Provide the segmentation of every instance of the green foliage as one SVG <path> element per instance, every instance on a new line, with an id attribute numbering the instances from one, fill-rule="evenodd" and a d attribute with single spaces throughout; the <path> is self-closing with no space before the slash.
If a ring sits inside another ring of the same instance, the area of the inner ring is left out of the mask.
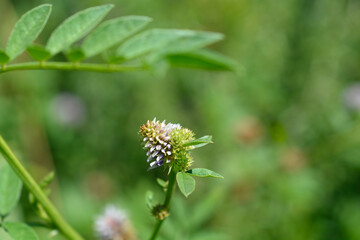
<path id="1" fill-rule="evenodd" d="M 213 70 L 234 70 L 234 63 L 225 57 L 212 52 L 199 50 L 224 38 L 223 34 L 211 32 L 173 29 L 153 29 L 147 30 L 132 37 L 137 32 L 143 29 L 153 19 L 143 16 L 126 16 L 108 20 L 97 26 L 114 6 L 109 4 L 89 8 L 76 13 L 62 22 L 51 34 L 45 47 L 32 44 L 43 29 L 49 17 L 51 10 L 51 5 L 45 4 L 31 10 L 22 16 L 15 26 L 7 44 L 6 53 L 0 51 L 0 64 L 4 64 L 13 59 L 26 49 L 33 59 L 42 63 L 32 62 L 7 66 L 0 69 L 0 73 L 9 71 L 29 69 L 54 69 L 99 71 L 106 72 L 140 70 L 148 69 L 159 76 L 163 76 L 170 66 L 177 66 Z M 84 59 L 100 54 L 105 56 L 106 63 L 100 65 L 96 64 L 81 64 Z M 45 61 L 60 52 L 64 53 L 70 62 L 53 62 L 48 65 Z M 113 65 L 130 61 L 138 57 L 138 61 L 132 62 L 135 66 L 121 65 Z"/>
<path id="2" fill-rule="evenodd" d="M 176 175 L 177 185 L 178 183 L 179 188 L 185 197 L 188 197 L 195 189 L 195 179 L 188 174 L 183 172 L 178 172 Z"/>
<path id="3" fill-rule="evenodd" d="M 47 188 L 51 183 L 54 179 L 55 177 L 55 173 L 56 172 L 52 171 L 50 172 L 40 181 L 39 186 L 43 189 Z"/>
<path id="4" fill-rule="evenodd" d="M 39 240 L 38 236 L 37 235 L 34 230 L 27 225 L 23 223 L 17 222 L 5 222 L 3 225 L 3 226 L 6 230 L 8 234 L 11 238 L 13 240 Z"/>
<path id="5" fill-rule="evenodd" d="M 48 51 L 47 51 L 45 47 L 40 45 L 31 45 L 27 47 L 27 51 L 32 58 L 37 61 L 44 61 L 50 58 L 51 57 L 51 53 Z"/>
<path id="6" fill-rule="evenodd" d="M 210 143 L 214 143 L 212 141 L 212 136 L 203 136 L 203 137 L 193 140 L 192 140 L 188 142 L 183 144 L 184 147 L 190 147 L 191 145 L 192 149 L 194 149 L 199 148 L 205 146 Z"/>
<path id="7" fill-rule="evenodd" d="M 9 165 L 1 161 L 0 164 L 0 216 L 5 216 L 10 213 L 17 203 L 20 196 L 22 186 L 22 182 L 21 181 Z"/>
<path id="8" fill-rule="evenodd" d="M 10 58 L 6 53 L 6 52 L 0 49 L 0 64 L 4 64 L 7 63 L 10 59 Z"/>
<path id="9" fill-rule="evenodd" d="M 72 44 L 84 36 L 100 22 L 111 9 L 114 6 L 109 4 L 107 5 L 92 7 L 87 9 L 79 12 L 70 17 L 57 27 L 51 35 L 47 43 L 46 48 L 53 56 L 59 52 L 68 48 Z"/>
<path id="10" fill-rule="evenodd" d="M 122 58 L 127 59 L 131 59 L 148 54 L 154 52 L 157 54 L 163 54 L 172 53 L 185 52 L 204 47 L 210 44 L 218 41 L 222 39 L 222 35 L 218 33 L 202 32 L 188 30 L 166 29 L 151 29 L 139 34 L 132 38 L 127 41 L 118 48 L 116 52 L 116 56 Z"/>
<path id="11" fill-rule="evenodd" d="M 232 59 L 210 50 L 200 49 L 201 50 L 190 51 L 192 52 L 178 53 L 179 54 L 174 53 L 166 55 L 166 58 L 170 65 L 175 67 L 192 68 L 202 69 L 209 70 L 220 70 L 227 71 L 225 70 L 233 71 L 237 69 L 236 63 Z"/>
<path id="12" fill-rule="evenodd" d="M 209 177 L 220 178 L 224 178 L 223 176 L 211 170 L 203 168 L 193 168 L 195 169 L 191 169 L 186 172 L 187 173 L 194 176 L 201 177 Z"/>
<path id="13" fill-rule="evenodd" d="M 147 191 L 145 196 L 145 200 L 147 207 L 151 210 L 153 207 L 153 203 L 154 193 L 151 191 Z"/>
<path id="14" fill-rule="evenodd" d="M 38 172 L 38 161 L 51 163 L 52 159 L 58 168 L 60 186 L 52 191 L 61 191 L 62 199 L 69 199 L 61 204 L 67 219 L 89 239 L 93 239 L 92 220 L 103 203 L 114 201 L 129 211 L 140 239 L 148 239 L 153 222 L 144 202 L 145 189 L 154 189 L 160 198 L 163 192 L 152 179 L 159 177 L 166 179 L 166 172 L 160 169 L 145 175 L 144 154 L 139 150 L 138 139 L 134 132 L 144 120 L 157 116 L 170 121 L 178 121 L 195 130 L 199 137 L 209 133 L 217 140 L 215 144 L 195 152 L 195 167 L 206 167 L 220 173 L 226 178 L 222 181 L 198 182 L 195 194 L 189 199 L 179 197 L 173 200 L 184 200 L 182 206 L 171 202 L 171 214 L 162 227 L 160 239 L 191 239 L 206 238 L 206 232 L 219 231 L 230 239 L 253 240 L 359 239 L 360 193 L 358 189 L 360 162 L 360 116 L 358 110 L 346 108 L 345 93 L 348 88 L 359 82 L 360 76 L 358 44 L 360 37 L 360 5 L 355 1 L 301 0 L 285 1 L 207 1 L 198 0 L 170 1 L 128 1 L 125 5 L 116 0 L 117 8 L 111 11 L 114 18 L 131 14 L 140 14 L 154 18 L 154 23 L 147 27 L 184 28 L 224 32 L 226 39 L 210 48 L 233 58 L 243 66 L 244 74 L 236 75 L 226 72 L 213 72 L 178 69 L 167 72 L 165 80 L 147 73 L 97 74 L 84 72 L 71 74 L 60 71 L 27 71 L 20 74 L 0 74 L 0 126 L 2 131 L 24 156 L 28 165 L 39 180 L 43 172 Z M 45 43 L 53 28 L 71 13 L 88 7 L 101 1 L 65 0 L 56 2 L 51 19 L 37 42 Z M 60 120 L 60 109 L 53 103 L 65 93 L 79 99 L 87 107 L 83 122 L 75 126 Z M 34 6 L 34 1 L 19 0 L 15 1 L 0 1 L 3 40 L 12 16 Z M 193 224 L 195 210 L 214 188 L 221 188 L 221 192 L 216 194 L 226 199 L 214 199 L 215 205 L 203 206 L 202 214 L 209 214 L 200 224 Z M 111 180 L 101 185 L 88 183 L 95 171 Z M 47 138 L 42 140 L 32 133 L 37 129 L 43 129 Z M 187 231 L 186 225 L 195 226 L 192 232 Z M 90 60 L 101 63 L 100 55 Z M 191 53 L 174 54 L 186 57 Z M 50 145 L 51 157 L 46 156 Z M 33 212 L 23 209 L 26 215 Z M 82 45 L 80 39 L 75 45 Z"/>
<path id="15" fill-rule="evenodd" d="M 3 240 L 14 240 L 6 231 L 4 228 L 0 227 L 0 239 Z"/>
<path id="16" fill-rule="evenodd" d="M 6 51 L 11 60 L 23 52 L 37 37 L 43 29 L 49 17 L 51 12 L 51 8 L 52 8 L 50 4 L 43 4 L 31 10 L 23 15 L 16 24 L 10 36 L 7 44 Z"/>
<path id="17" fill-rule="evenodd" d="M 77 49 L 72 49 L 66 53 L 66 56 L 69 61 L 74 62 L 78 62 L 82 61 L 85 57 L 85 56 L 84 52 L 80 49 L 75 48 Z"/>
<path id="18" fill-rule="evenodd" d="M 157 178 L 156 180 L 159 185 L 163 188 L 166 188 L 167 186 L 167 182 L 160 178 Z"/>
<path id="19" fill-rule="evenodd" d="M 98 54 L 114 46 L 138 31 L 145 27 L 152 19 L 148 17 L 140 16 L 128 16 L 124 17 L 115 18 L 104 22 L 91 33 L 89 35 L 84 41 L 81 47 L 86 57 L 90 57 Z"/>

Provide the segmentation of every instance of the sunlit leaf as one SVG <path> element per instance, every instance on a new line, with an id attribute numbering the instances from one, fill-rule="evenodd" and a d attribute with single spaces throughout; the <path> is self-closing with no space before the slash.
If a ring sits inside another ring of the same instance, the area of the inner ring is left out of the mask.
<path id="1" fill-rule="evenodd" d="M 107 49 L 114 46 L 133 34 L 145 27 L 151 20 L 151 18 L 142 16 L 127 16 L 109 20 L 103 23 L 92 32 L 85 40 L 81 47 L 86 56 L 89 57 L 98 54 Z"/>
<path id="2" fill-rule="evenodd" d="M 212 141 L 212 136 L 207 136 L 209 135 L 205 136 L 204 136 L 200 138 L 190 141 L 182 145 L 186 147 L 188 146 L 192 146 L 193 148 L 193 149 L 202 147 L 210 143 L 214 143 Z"/>
<path id="3" fill-rule="evenodd" d="M 6 229 L 8 234 L 14 239 L 12 240 L 39 240 L 39 239 L 37 235 L 34 230 L 27 225 L 23 223 L 17 222 L 6 222 L 3 224 L 5 229 Z"/>
<path id="4" fill-rule="evenodd" d="M 194 31 L 188 30 L 166 29 L 152 29 L 141 33 L 128 40 L 117 49 L 116 54 L 118 56 L 126 59 L 130 59 L 156 51 L 163 53 L 176 53 L 186 51 L 190 51 L 195 49 L 200 48 L 222 39 L 223 35 L 217 33 Z"/>
<path id="5" fill-rule="evenodd" d="M 38 36 L 44 27 L 50 15 L 51 11 L 51 4 L 44 4 L 30 10 L 26 13 L 19 19 L 14 28 L 10 36 L 9 40 L 7 44 L 6 51 L 9 56 L 11 60 L 26 50 L 27 46 L 33 42 Z"/>
<path id="6" fill-rule="evenodd" d="M 177 53 L 167 55 L 166 57 L 171 66 L 176 67 L 192 68 L 209 70 L 224 71 L 228 70 L 233 71 L 236 67 L 236 63 L 231 59 L 218 53 L 205 49 L 201 49 L 191 52 L 181 53 L 175 54 Z"/>
<path id="7" fill-rule="evenodd" d="M 4 216 L 11 212 L 12 209 L 14 208 L 18 201 L 20 196 L 22 186 L 22 182 L 21 181 L 9 165 L 4 162 L 0 162 L 0 216 Z"/>
<path id="8" fill-rule="evenodd" d="M 211 170 L 203 168 L 196 168 L 189 170 L 186 172 L 194 176 L 201 177 L 210 177 L 219 178 L 223 178 L 223 176 Z"/>
<path id="9" fill-rule="evenodd" d="M 187 197 L 195 190 L 195 179 L 188 174 L 187 173 L 179 172 L 178 172 L 176 176 L 177 181 L 179 188 L 186 198 Z"/>
<path id="10" fill-rule="evenodd" d="M 195 31 L 187 30 L 186 29 L 187 33 L 180 37 L 172 41 L 159 51 L 159 54 L 164 54 L 179 53 L 188 52 L 192 50 L 202 48 L 206 46 L 219 41 L 223 39 L 224 38 L 223 34 L 219 33 L 209 32 Z M 182 31 L 184 30 L 179 30 Z"/>
<path id="11" fill-rule="evenodd" d="M 83 37 L 85 35 L 99 23 L 111 9 L 114 5 L 108 4 L 103 6 L 92 7 L 79 12 L 75 14 L 67 19 L 55 29 L 48 40 L 46 48 L 54 55 L 63 50 L 67 48 L 76 41 Z"/>

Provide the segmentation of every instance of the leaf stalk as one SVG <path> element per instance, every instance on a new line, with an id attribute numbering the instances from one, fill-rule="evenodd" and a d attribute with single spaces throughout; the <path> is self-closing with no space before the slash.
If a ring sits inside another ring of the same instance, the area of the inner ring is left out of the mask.
<path id="1" fill-rule="evenodd" d="M 163 206 L 164 206 L 167 211 L 169 212 L 170 208 L 170 204 L 173 193 L 175 188 L 176 178 L 176 172 L 172 170 L 170 173 L 169 178 L 168 189 L 167 187 L 166 195 Z M 158 221 L 155 226 L 152 234 L 150 240 L 155 240 L 163 223 L 166 218 L 162 220 L 158 220 Z"/>
<path id="2" fill-rule="evenodd" d="M 23 182 L 28 189 L 34 196 L 37 200 L 43 207 L 46 212 L 55 225 L 59 230 L 61 232 L 68 238 L 72 240 L 83 240 L 79 233 L 76 232 L 65 220 L 60 214 L 36 182 L 13 153 L 10 148 L 2 137 L 0 135 L 0 152 L 4 157 L 8 163 L 16 173 Z"/>
<path id="3" fill-rule="evenodd" d="M 84 63 L 77 63 L 75 64 L 71 62 L 25 62 L 27 63 L 12 64 L 6 65 L 6 67 L 2 66 L 0 70 L 0 74 L 2 73 L 21 70 L 58 70 L 73 71 L 71 70 L 80 71 L 84 71 L 101 72 L 105 73 L 118 72 L 124 72 L 137 71 L 146 70 L 146 67 L 142 65 L 122 65 L 106 64 Z"/>

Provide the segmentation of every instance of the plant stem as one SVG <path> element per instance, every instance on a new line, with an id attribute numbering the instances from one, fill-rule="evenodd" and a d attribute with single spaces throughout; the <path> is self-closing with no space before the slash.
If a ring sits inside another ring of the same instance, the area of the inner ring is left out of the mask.
<path id="1" fill-rule="evenodd" d="M 123 72 L 134 71 L 145 70 L 147 67 L 140 65 L 129 65 L 107 64 L 81 63 L 63 62 L 27 62 L 25 63 L 13 64 L 7 65 L 3 65 L 0 69 L 0 74 L 7 72 L 21 70 L 41 70 L 39 69 L 48 70 L 68 70 L 85 71 L 104 72 L 108 73 L 113 72 Z"/>
<path id="2" fill-rule="evenodd" d="M 61 232 L 68 238 L 72 240 L 84 240 L 63 218 L 44 193 L 36 182 L 23 166 L 11 150 L 3 138 L 0 135 L 0 152 L 4 157 L 12 168 L 17 174 L 31 193 L 32 193 L 39 203 L 41 204 L 48 215 L 59 230 Z"/>
<path id="3" fill-rule="evenodd" d="M 163 205 L 168 212 L 169 212 L 170 208 L 170 204 L 173 193 L 175 188 L 176 176 L 176 172 L 172 171 L 170 173 L 168 186 L 164 203 Z M 151 237 L 150 240 L 155 240 L 162 225 L 165 219 L 161 220 L 158 220 L 158 222 L 156 224 Z"/>

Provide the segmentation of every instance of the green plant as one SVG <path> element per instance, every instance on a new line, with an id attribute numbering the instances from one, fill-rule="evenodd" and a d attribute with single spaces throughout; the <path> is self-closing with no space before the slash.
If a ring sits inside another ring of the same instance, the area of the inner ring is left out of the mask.
<path id="1" fill-rule="evenodd" d="M 223 35 L 218 33 L 187 30 L 169 29 L 151 29 L 138 33 L 146 27 L 153 19 L 142 16 L 127 16 L 108 20 L 98 25 L 108 12 L 112 9 L 113 5 L 105 5 L 88 8 L 75 14 L 67 19 L 56 28 L 45 45 L 32 44 L 43 29 L 50 15 L 52 7 L 48 3 L 37 7 L 24 14 L 16 24 L 10 36 L 5 50 L 0 50 L 0 73 L 19 70 L 42 69 L 112 72 L 139 71 L 154 68 L 166 69 L 171 66 L 189 67 L 213 70 L 233 70 L 235 65 L 231 60 L 217 53 L 202 48 L 223 39 Z M 13 64 L 9 64 L 25 50 L 36 61 Z M 86 63 L 82 61 L 97 55 L 102 55 L 105 61 L 101 63 Z M 64 62 L 47 61 L 60 52 L 64 53 L 68 61 Z M 80 44 L 76 43 L 83 38 Z"/>
<path id="2" fill-rule="evenodd" d="M 147 193 L 147 206 L 151 209 L 152 213 L 158 221 L 151 236 L 151 240 L 155 240 L 165 219 L 169 216 L 170 204 L 176 182 L 183 195 L 187 198 L 195 189 L 195 179 L 191 176 L 204 177 L 210 177 L 223 178 L 221 175 L 210 170 L 202 168 L 198 168 L 190 169 L 193 162 L 190 151 L 204 146 L 212 142 L 212 136 L 205 136 L 198 139 L 194 139 L 194 133 L 190 130 L 186 128 L 182 128 L 180 124 L 165 123 L 165 120 L 161 123 L 155 119 L 148 122 L 140 128 L 140 134 L 148 157 L 147 161 L 151 163 L 149 170 L 162 166 L 168 167 L 169 177 L 168 181 L 158 180 L 159 184 L 163 187 L 166 193 L 165 199 L 163 204 L 152 205 L 152 199 L 153 195 L 151 192 Z"/>
<path id="3" fill-rule="evenodd" d="M 37 7 L 24 14 L 16 24 L 10 36 L 5 50 L 0 50 L 0 73 L 21 70 L 44 69 L 108 72 L 116 72 L 150 70 L 157 72 L 164 72 L 171 66 L 176 66 L 212 70 L 233 70 L 236 66 L 233 61 L 222 55 L 202 48 L 223 39 L 223 35 L 218 33 L 172 29 L 150 29 L 137 34 L 141 30 L 152 20 L 148 17 L 138 16 L 122 17 L 106 21 L 97 26 L 113 6 L 105 5 L 89 8 L 75 14 L 67 19 L 53 31 L 46 45 L 33 44 L 45 26 L 51 12 L 51 5 L 45 4 Z M 48 199 L 46 187 L 53 177 L 52 173 L 38 184 L 26 170 L 7 144 L 4 139 L 0 137 L 0 152 L 9 165 L 0 165 L 0 239 L 26 240 L 38 239 L 35 233 L 27 224 L 17 222 L 13 223 L 4 220 L 18 202 L 22 182 L 30 192 L 29 200 L 41 219 L 43 226 L 58 230 L 69 239 L 76 240 L 83 239 L 63 218 L 58 211 Z M 172 146 L 172 152 L 163 157 L 170 163 L 169 180 L 166 184 L 166 197 L 164 203 L 153 206 L 148 202 L 158 221 L 151 239 L 155 239 L 165 218 L 169 213 L 169 208 L 176 181 L 182 193 L 187 197 L 195 188 L 195 180 L 190 176 L 209 177 L 222 177 L 209 169 L 190 169 L 192 161 L 189 151 L 206 145 L 211 142 L 211 137 L 207 136 L 194 140 L 192 131 L 178 127 L 169 130 L 166 142 Z M 25 51 L 35 60 L 31 62 L 10 63 L 17 57 Z M 86 59 L 96 55 L 102 55 L 106 61 L 100 63 L 82 62 Z M 67 61 L 61 62 L 47 60 L 62 52 L 66 55 Z M 160 165 L 161 159 L 157 159 L 155 164 Z M 154 124 L 160 124 L 154 120 Z M 156 140 L 150 143 L 155 144 Z"/>

